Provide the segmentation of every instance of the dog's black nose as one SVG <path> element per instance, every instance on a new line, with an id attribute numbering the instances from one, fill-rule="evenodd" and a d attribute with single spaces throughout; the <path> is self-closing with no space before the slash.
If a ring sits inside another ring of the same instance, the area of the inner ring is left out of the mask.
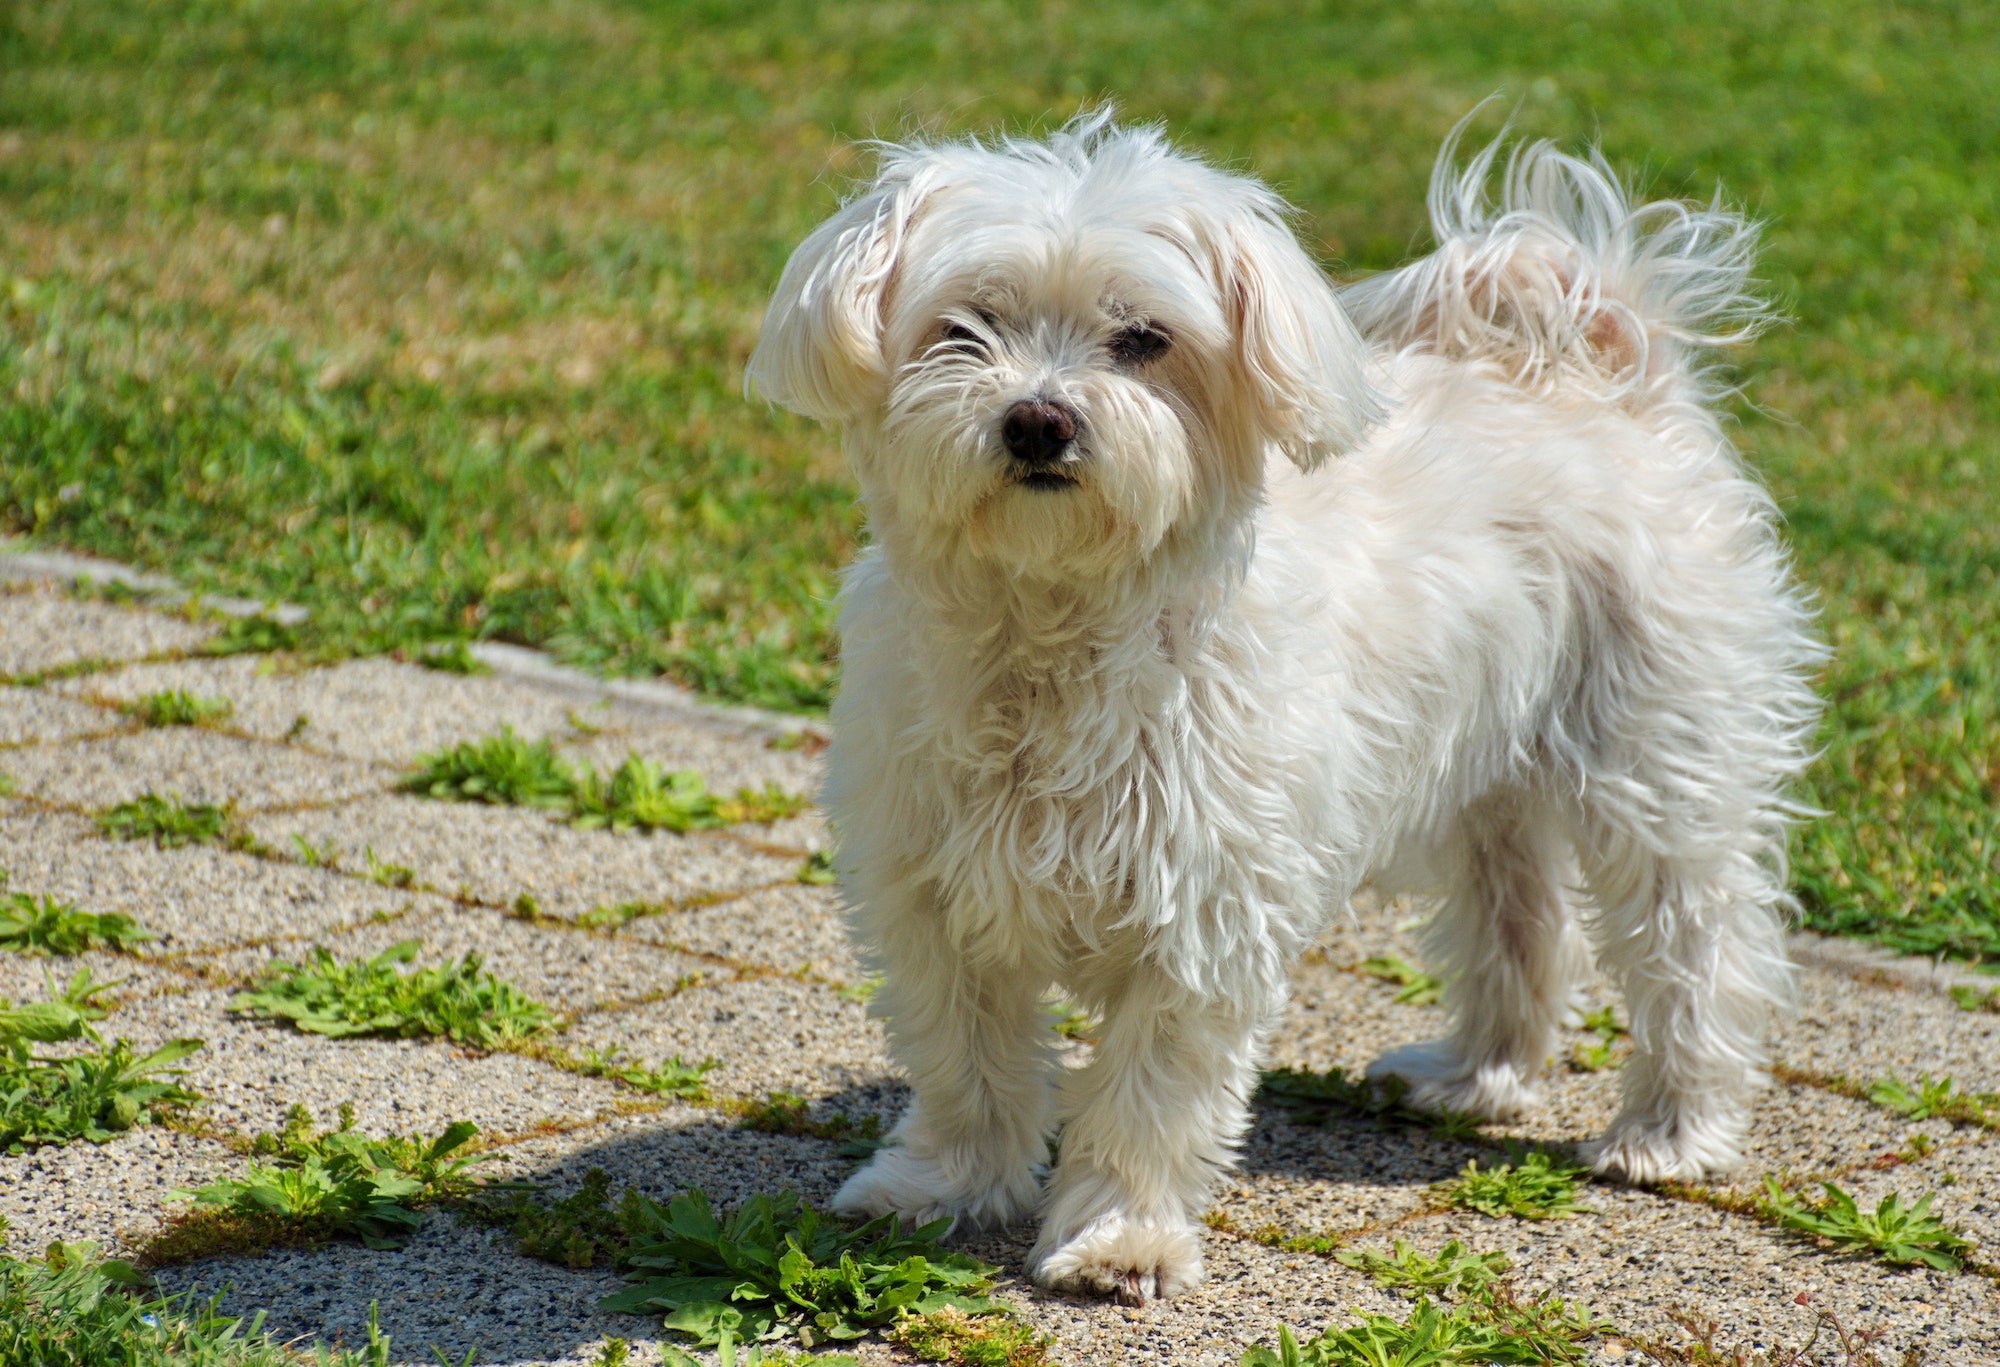
<path id="1" fill-rule="evenodd" d="M 1004 445 L 1014 459 L 1029 466 L 1046 466 L 1059 461 L 1075 438 L 1077 430 L 1077 416 L 1074 410 L 1060 403 L 1037 400 L 1024 400 L 1013 405 L 1004 417 L 1001 433 Z"/>

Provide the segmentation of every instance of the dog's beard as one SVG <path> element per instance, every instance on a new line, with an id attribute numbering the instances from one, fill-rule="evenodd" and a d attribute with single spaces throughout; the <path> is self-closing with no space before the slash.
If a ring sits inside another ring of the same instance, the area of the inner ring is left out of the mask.
<path id="1" fill-rule="evenodd" d="M 1036 467 L 1009 457 L 996 435 L 1006 406 L 1028 395 L 1021 384 L 952 364 L 933 376 L 921 364 L 907 369 L 883 425 L 855 456 L 877 517 L 893 508 L 892 525 L 878 528 L 929 558 L 963 558 L 1026 578 L 1103 579 L 1117 576 L 1148 557 L 1198 506 L 1199 440 L 1168 397 L 1127 377 L 1098 372 L 1067 376 L 1059 392 L 1078 410 L 1081 432 L 1074 446 L 1059 462 Z"/>

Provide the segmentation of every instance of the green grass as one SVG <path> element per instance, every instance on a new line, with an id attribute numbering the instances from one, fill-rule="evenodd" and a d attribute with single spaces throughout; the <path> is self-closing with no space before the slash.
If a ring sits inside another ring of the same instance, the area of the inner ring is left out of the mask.
<path id="1" fill-rule="evenodd" d="M 169 1197 L 192 1205 L 149 1242 L 144 1257 L 153 1265 L 280 1246 L 317 1244 L 333 1238 L 355 1238 L 371 1249 L 395 1249 L 421 1226 L 426 1206 L 471 1193 L 475 1184 L 469 1172 L 484 1156 L 464 1151 L 478 1131 L 470 1122 L 455 1122 L 434 1139 L 417 1134 L 373 1139 L 354 1133 L 352 1108 L 343 1108 L 337 1129 L 316 1134 L 309 1112 L 294 1105 L 278 1135 L 259 1135 L 251 1148 L 257 1158 L 239 1175 L 221 1178 L 194 1190 L 171 1191 Z"/>
<path id="2" fill-rule="evenodd" d="M 1519 1300 L 1503 1282 L 1481 1287 L 1459 1303 L 1442 1307 L 1423 1295 L 1406 1318 L 1361 1314 L 1356 1324 L 1330 1327 L 1317 1337 L 1300 1342 L 1287 1325 L 1279 1329 L 1277 1348 L 1255 1345 L 1241 1356 L 1240 1367 L 1452 1367 L 1491 1364 L 1579 1364 L 1587 1360 L 1584 1345 L 1610 1327 L 1552 1293 L 1537 1300 Z"/>
<path id="3" fill-rule="evenodd" d="M 1584 1208 L 1576 1200 L 1577 1186 L 1586 1171 L 1540 1150 L 1513 1152 L 1512 1161 L 1482 1168 L 1477 1160 L 1468 1163 L 1457 1178 L 1436 1187 L 1433 1194 L 1439 1207 L 1468 1210 L 1494 1218 L 1509 1217 L 1532 1220 L 1567 1218 Z"/>
<path id="4" fill-rule="evenodd" d="M 1974 1247 L 1960 1232 L 1930 1214 L 1931 1192 L 1906 1206 L 1895 1192 L 1883 1196 L 1873 1211 L 1860 1206 L 1850 1194 L 1831 1182 L 1821 1183 L 1826 1196 L 1816 1203 L 1787 1193 L 1768 1177 L 1765 1181 L 1768 1213 L 1785 1227 L 1839 1251 L 1868 1254 L 1889 1264 L 1921 1265 L 1947 1272 L 1959 1271 Z"/>
<path id="5" fill-rule="evenodd" d="M 157 937 L 121 912 L 89 913 L 45 895 L 39 896 L 5 891 L 8 873 L 0 869 L 0 951 L 46 956 L 73 956 L 94 949 L 126 950 Z"/>
<path id="6" fill-rule="evenodd" d="M 2000 12 L 1989 6 L 1873 0 L 1608 0 L 1585 16 L 1558 0 L 1208 5 L 992 0 L 967 8 L 780 0 L 763 6 L 450 0 L 415 11 L 379 0 L 49 0 L 0 18 L 0 450 L 0 529 L 173 572 L 196 587 L 306 604 L 314 614 L 303 638 L 269 622 L 229 624 L 223 648 L 381 650 L 471 639 L 522 641 L 608 672 L 664 673 L 718 695 L 809 711 L 824 705 L 837 676 L 829 605 L 860 524 L 834 437 L 741 397 L 742 364 L 781 261 L 865 163 L 850 142 L 882 132 L 1038 127 L 1104 95 L 1291 195 L 1314 246 L 1343 272 L 1385 268 L 1423 245 L 1422 184 L 1441 134 L 1489 92 L 1525 135 L 1590 139 L 1661 192 L 1706 198 L 1717 185 L 1769 222 L 1763 276 L 1792 322 L 1743 354 L 1738 439 L 1771 483 L 1837 653 L 1823 681 L 1833 707 L 1803 799 L 1826 811 L 1796 837 L 1793 866 L 1807 925 L 1919 952 L 2000 958 L 2000 481 L 2000 152 L 1989 113 L 2000 100 Z"/>
<path id="7" fill-rule="evenodd" d="M 230 832 L 230 814 L 227 808 L 209 804 L 186 804 L 178 795 L 164 796 L 149 792 L 133 800 L 115 805 L 100 813 L 95 820 L 102 834 L 124 840 L 151 840 L 161 849 L 223 840 Z"/>
<path id="8" fill-rule="evenodd" d="M 100 1144 L 121 1133 L 198 1102 L 200 1097 L 179 1083 L 186 1070 L 176 1066 L 203 1046 L 199 1039 L 178 1039 L 142 1056 L 121 1038 L 106 1043 L 93 1024 L 106 1014 L 98 998 L 114 984 L 92 982 L 87 970 L 79 970 L 60 991 L 52 986 L 47 1000 L 16 1003 L 0 997 L 0 1153 L 19 1154 L 31 1148 L 83 1141 Z M 37 1045 L 75 1045 L 53 1056 L 37 1052 Z"/>
<path id="9" fill-rule="evenodd" d="M 768 786 L 761 791 L 743 789 L 733 798 L 711 793 L 701 775 L 693 771 L 668 771 L 655 762 L 631 753 L 606 777 L 587 765 L 578 770 L 556 753 L 547 739 L 528 742 L 504 725 L 497 734 L 423 755 L 399 782 L 401 790 L 434 799 L 557 809 L 581 829 L 692 831 L 746 823 L 767 823 L 797 814 L 808 800 Z"/>
<path id="10" fill-rule="evenodd" d="M 99 1259 L 96 1244 L 54 1243 L 40 1259 L 18 1260 L 0 1254 L 0 1362 L 10 1367 L 202 1367 L 387 1367 L 392 1358 L 372 1305 L 365 1344 L 358 1352 L 317 1347 L 309 1353 L 272 1340 L 262 1327 L 262 1312 L 248 1321 L 220 1314 L 220 1294 L 205 1298 L 192 1291 L 162 1297 L 151 1292 L 145 1277 L 125 1261 Z"/>
<path id="11" fill-rule="evenodd" d="M 1419 1294 L 1475 1294 L 1496 1283 L 1509 1268 L 1509 1260 L 1501 1253 L 1472 1253 L 1456 1240 L 1448 1242 L 1434 1255 L 1426 1255 L 1397 1238 L 1389 1255 L 1366 1249 L 1342 1250 L 1332 1254 L 1338 1262 L 1367 1274 L 1380 1286 L 1413 1297 Z"/>
<path id="12" fill-rule="evenodd" d="M 228 1010 L 288 1022 L 301 1031 L 339 1038 L 370 1035 L 444 1037 L 479 1048 L 490 1048 L 531 1038 L 549 1030 L 556 1020 L 552 1012 L 508 982 L 484 972 L 477 953 L 429 968 L 404 970 L 415 958 L 421 944 L 415 940 L 401 942 L 367 959 L 342 964 L 325 948 L 316 946 L 302 964 L 272 960 L 249 989 L 232 997 Z"/>
<path id="13" fill-rule="evenodd" d="M 753 1196 L 727 1215 L 718 1218 L 699 1189 L 680 1193 L 663 1208 L 637 1196 L 622 1262 L 634 1284 L 600 1301 L 601 1309 L 663 1315 L 663 1325 L 703 1346 L 791 1337 L 806 1349 L 835 1345 L 895 1327 L 905 1317 L 949 1310 L 972 1315 L 1000 1313 L 1005 1308 L 990 1296 L 997 1269 L 936 1245 L 950 1222 L 941 1220 L 904 1234 L 892 1215 L 849 1228 L 803 1203 L 795 1192 Z"/>
<path id="14" fill-rule="evenodd" d="M 149 727 L 198 726 L 214 724 L 228 719 L 233 714 L 233 704 L 226 699 L 193 694 L 185 690 L 161 690 L 120 705 L 118 710 Z"/>
<path id="15" fill-rule="evenodd" d="M 1349 1079 L 1340 1067 L 1319 1072 L 1286 1068 L 1262 1072 L 1255 1099 L 1282 1109 L 1293 1123 L 1326 1126 L 1342 1119 L 1357 1119 L 1376 1124 L 1395 1124 L 1429 1129 L 1445 1138 L 1474 1139 L 1480 1135 L 1480 1118 L 1468 1114 L 1414 1109 L 1401 1104 L 1409 1086 L 1401 1077 Z"/>
<path id="16" fill-rule="evenodd" d="M 1440 979 L 1421 970 L 1394 954 L 1370 957 L 1357 965 L 1357 971 L 1399 987 L 1394 999 L 1398 1004 L 1433 1005 L 1441 1000 L 1444 985 Z"/>

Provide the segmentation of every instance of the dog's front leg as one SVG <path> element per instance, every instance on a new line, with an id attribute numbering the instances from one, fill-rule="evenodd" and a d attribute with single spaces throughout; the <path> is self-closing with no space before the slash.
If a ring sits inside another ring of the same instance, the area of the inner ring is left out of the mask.
<path id="1" fill-rule="evenodd" d="M 1247 1100 L 1254 1083 L 1261 1012 L 1242 1003 L 1178 1000 L 1142 982 L 1134 984 L 1111 1013 L 1091 1064 L 1065 1078 L 1060 1162 L 1045 1199 L 1043 1226 L 1027 1265 L 1034 1280 L 1050 1288 L 1112 1294 L 1128 1305 L 1172 1296 L 1202 1280 L 1202 1260 L 1197 1224 L 1217 1174 L 1234 1160 L 1235 1144 L 1247 1126 Z"/>
<path id="2" fill-rule="evenodd" d="M 956 1232 L 1004 1226 L 1035 1208 L 1048 1155 L 1053 1057 L 1047 1009 L 1041 1001 L 1048 977 L 1026 969 L 970 962 L 950 941 L 926 906 L 915 906 L 878 936 L 886 972 L 875 1006 L 886 1019 L 890 1055 L 907 1073 L 915 1098 L 874 1159 L 848 1179 L 834 1199 L 834 1209 L 846 1215 L 900 1214 L 906 1229 L 944 1216 L 954 1219 Z"/>

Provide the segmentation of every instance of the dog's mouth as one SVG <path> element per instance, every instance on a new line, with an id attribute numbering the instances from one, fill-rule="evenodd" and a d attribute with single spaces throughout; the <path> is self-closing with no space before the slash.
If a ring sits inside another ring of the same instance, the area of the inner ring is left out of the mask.
<path id="1" fill-rule="evenodd" d="M 1007 484 L 1041 492 L 1058 492 L 1072 489 L 1080 484 L 1080 477 L 1074 466 L 1068 465 L 1058 467 L 1015 465 L 1009 467 L 1006 478 Z"/>

